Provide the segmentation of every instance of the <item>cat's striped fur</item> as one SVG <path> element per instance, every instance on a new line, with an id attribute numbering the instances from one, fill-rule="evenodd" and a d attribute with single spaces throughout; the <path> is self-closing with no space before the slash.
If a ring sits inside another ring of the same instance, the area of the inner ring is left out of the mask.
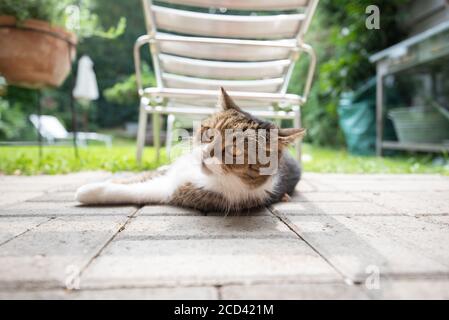
<path id="1" fill-rule="evenodd" d="M 146 173 L 129 179 L 89 184 L 78 189 L 76 199 L 82 203 L 87 204 L 166 204 L 193 208 L 207 212 L 235 212 L 267 205 L 281 200 L 284 196 L 292 193 L 300 178 L 301 173 L 298 164 L 289 154 L 286 147 L 296 139 L 303 137 L 304 129 L 279 129 L 278 143 L 271 143 L 266 136 L 268 143 L 262 152 L 268 154 L 275 152 L 278 165 L 278 170 L 271 175 L 262 175 L 260 170 L 266 166 L 258 161 L 250 164 L 247 157 L 248 149 L 246 145 L 243 151 L 245 155 L 245 162 L 240 164 L 227 164 L 217 160 L 215 155 L 204 151 L 211 144 L 222 138 L 213 137 L 198 146 L 191 152 L 179 158 L 166 169 L 150 173 Z M 238 108 L 222 88 L 221 102 L 223 111 L 217 113 L 204 121 L 199 136 L 206 130 L 213 129 L 220 134 L 227 129 L 240 129 L 251 139 L 259 139 L 257 132 L 265 132 L 260 129 L 277 129 L 274 124 L 255 118 Z M 223 141 L 221 152 L 237 151 L 235 144 L 230 146 Z M 272 150 L 274 144 L 277 150 Z"/>

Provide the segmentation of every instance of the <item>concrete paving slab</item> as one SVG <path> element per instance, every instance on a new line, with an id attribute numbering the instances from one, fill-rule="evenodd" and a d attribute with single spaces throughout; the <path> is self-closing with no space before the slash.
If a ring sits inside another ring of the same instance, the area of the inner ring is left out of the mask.
<path id="1" fill-rule="evenodd" d="M 379 290 L 371 290 L 368 292 L 372 299 L 382 299 L 387 300 L 396 299 L 419 300 L 445 300 L 449 299 L 449 279 L 406 279 L 402 280 L 385 281 L 381 282 Z"/>
<path id="2" fill-rule="evenodd" d="M 23 192 L 24 191 L 37 191 L 44 192 L 50 190 L 67 189 L 76 190 L 76 188 L 86 183 L 103 180 L 111 176 L 111 174 L 103 171 L 95 171 L 93 172 L 82 172 L 63 175 L 49 175 L 27 176 L 0 176 L 0 192 L 6 191 L 10 192 L 15 191 Z"/>
<path id="3" fill-rule="evenodd" d="M 330 191 L 334 190 L 343 191 L 353 191 L 357 192 L 368 191 L 425 191 L 449 191 L 449 177 L 439 175 L 411 174 L 362 174 L 326 174 L 308 173 L 307 177 L 310 182 L 319 186 L 319 191 Z"/>
<path id="4" fill-rule="evenodd" d="M 303 176 L 298 184 L 296 188 L 299 192 L 313 192 L 317 191 L 317 187 L 310 182 L 307 178 Z"/>
<path id="5" fill-rule="evenodd" d="M 382 276 L 418 276 L 428 274 L 444 275 L 449 274 L 449 231 L 447 226 L 433 224 L 407 216 L 297 216 L 289 215 L 287 218 L 295 230 L 328 261 L 350 279 L 354 281 L 364 281 L 375 272 Z"/>
<path id="6" fill-rule="evenodd" d="M 4 299 L 23 300 L 38 300 L 42 299 L 57 300 L 114 300 L 118 299 L 123 300 L 204 300 L 214 300 L 218 299 L 217 290 L 213 287 L 174 287 L 172 288 L 136 288 L 100 290 L 27 290 L 0 291 L 0 300 Z"/>
<path id="7" fill-rule="evenodd" d="M 354 193 L 354 195 L 373 203 L 380 205 L 389 209 L 394 212 L 412 215 L 421 214 L 421 215 L 444 214 L 449 214 L 449 191 L 436 191 L 432 192 L 426 191 L 412 191 L 410 192 L 360 192 Z"/>
<path id="8" fill-rule="evenodd" d="M 17 203 L 25 201 L 42 195 L 43 193 L 39 191 L 26 191 L 28 192 L 21 191 L 17 191 L 13 192 L 3 191 L 5 192 L 0 192 L 0 207 Z"/>
<path id="9" fill-rule="evenodd" d="M 383 180 L 364 180 L 363 182 L 355 181 L 326 181 L 326 185 L 330 188 L 332 187 L 339 191 L 354 191 L 358 192 L 363 191 L 390 191 L 390 192 L 394 191 L 401 192 L 429 190 L 436 191 L 449 191 L 449 181 L 414 181 L 414 182 L 403 180 L 395 181 L 394 179 L 382 181 Z"/>
<path id="10" fill-rule="evenodd" d="M 364 201 L 360 197 L 348 192 L 303 192 L 297 191 L 291 197 L 291 202 L 359 202 Z"/>
<path id="11" fill-rule="evenodd" d="M 332 202 L 322 202 L 318 201 L 316 202 L 283 202 L 272 205 L 272 208 L 287 215 L 396 215 L 397 213 L 381 206 L 368 202 L 340 202 L 336 201 Z"/>
<path id="12" fill-rule="evenodd" d="M 325 261 L 300 239 L 244 239 L 170 240 L 115 241 L 92 263 L 80 279 L 84 288 L 100 288 L 119 287 L 124 285 L 136 287 L 142 286 L 167 285 L 213 285 L 231 283 L 252 283 L 260 281 L 274 281 L 278 280 L 289 281 L 337 281 L 342 279 Z"/>
<path id="13" fill-rule="evenodd" d="M 245 299 L 254 300 L 312 300 L 316 299 L 331 300 L 337 300 L 354 299 L 358 300 L 365 299 L 369 299 L 369 297 L 359 286 L 349 285 L 342 283 L 338 284 L 308 283 L 304 283 L 300 284 L 276 284 L 254 285 L 247 286 L 241 285 L 236 285 L 224 286 L 220 288 L 222 299 L 239 300 Z"/>
<path id="14" fill-rule="evenodd" d="M 362 231 L 365 226 L 369 226 L 379 234 L 383 234 L 396 244 L 395 246 L 392 243 L 391 247 L 400 247 L 404 251 L 408 250 L 433 260 L 447 267 L 449 273 L 449 216 L 439 217 L 440 223 L 429 223 L 426 218 L 420 219 L 412 217 L 385 217 L 382 219 L 378 217 L 356 217 L 347 223 L 348 226 L 354 223 L 354 227 L 361 228 L 357 230 Z M 414 263 L 412 260 L 408 263 Z"/>
<path id="15" fill-rule="evenodd" d="M 330 181 L 343 181 L 364 182 L 368 180 L 385 181 L 406 181 L 415 182 L 428 181 L 426 182 L 444 181 L 449 182 L 449 177 L 437 174 L 365 174 L 335 173 L 322 173 L 306 172 L 304 175 L 308 180 L 313 182 L 324 183 Z"/>
<path id="16" fill-rule="evenodd" d="M 252 216 L 248 217 L 242 216 L 223 217 L 215 216 L 206 216 L 202 217 L 190 216 L 138 216 L 132 220 L 120 234 L 117 240 L 133 240 L 138 241 L 154 239 L 165 239 L 169 240 L 180 239 L 201 239 L 244 238 L 254 239 L 283 238 L 298 238 L 284 223 L 282 223 L 277 217 L 268 216 Z"/>
<path id="17" fill-rule="evenodd" d="M 147 298 L 261 298 L 265 299 L 316 298 L 384 299 L 389 298 L 447 298 L 449 278 L 449 178 L 436 175 L 355 175 L 306 173 L 290 203 L 276 204 L 273 213 L 266 209 L 247 212 L 225 217 L 220 213 L 203 213 L 194 210 L 161 205 L 144 207 L 136 213 L 136 208 L 128 206 L 106 207 L 83 207 L 72 201 L 76 187 L 87 182 L 100 181 L 110 177 L 109 172 L 81 173 L 60 176 L 0 177 L 0 298 L 33 298 L 88 299 L 126 297 Z M 80 283 L 81 291 L 69 292 L 62 289 L 74 268 L 83 270 Z M 372 280 L 378 281 L 380 289 L 372 288 Z"/>
<path id="18" fill-rule="evenodd" d="M 127 219 L 126 215 L 120 216 L 97 216 L 93 217 L 85 216 L 81 219 L 70 217 L 63 217 L 52 220 L 0 246 L 0 288 L 56 288 L 63 288 L 69 276 L 76 275 L 100 250 L 123 225 Z"/>
<path id="19" fill-rule="evenodd" d="M 76 202 L 25 202 L 3 207 L 0 207 L 0 216 L 44 216 L 48 217 L 76 215 L 84 216 L 101 215 L 125 215 L 130 214 L 135 211 L 136 207 L 130 206 L 84 206 Z"/>
<path id="20" fill-rule="evenodd" d="M 36 197 L 30 198 L 25 201 L 29 202 L 74 202 L 75 198 L 75 192 L 71 191 L 68 191 L 64 192 L 47 192 Z"/>
<path id="21" fill-rule="evenodd" d="M 162 205 L 147 205 L 149 206 L 145 206 L 139 211 L 139 215 L 145 216 L 143 215 L 165 216 L 169 215 L 174 216 L 180 216 L 184 215 L 189 216 L 204 216 L 205 214 L 196 210 L 195 210 L 188 208 L 183 208 L 174 206 Z"/>
<path id="22" fill-rule="evenodd" d="M 266 208 L 259 208 L 255 209 L 250 209 L 245 211 L 237 212 L 232 212 L 225 214 L 222 212 L 207 212 L 206 215 L 208 216 L 229 217 L 249 217 L 268 216 L 272 216 L 272 213 Z"/>
<path id="23" fill-rule="evenodd" d="M 11 240 L 16 237 L 32 229 L 45 222 L 50 221 L 50 219 L 46 217 L 16 218 L 18 217 L 0 217 L 0 246 L 6 242 Z"/>
<path id="24" fill-rule="evenodd" d="M 415 215 L 416 218 L 426 222 L 436 224 L 440 226 L 444 226 L 447 228 L 449 228 L 449 216 L 447 215 Z"/>

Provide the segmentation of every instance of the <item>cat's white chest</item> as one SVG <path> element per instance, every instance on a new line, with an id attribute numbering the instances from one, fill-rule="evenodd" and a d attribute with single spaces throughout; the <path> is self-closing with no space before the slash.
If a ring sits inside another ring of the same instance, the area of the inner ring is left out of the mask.
<path id="1" fill-rule="evenodd" d="M 202 169 L 201 159 L 198 152 L 193 152 L 178 159 L 171 167 L 168 176 L 173 192 L 179 187 L 188 183 L 205 190 L 220 193 L 231 202 L 239 202 L 251 199 L 264 199 L 274 190 L 274 182 L 271 176 L 263 185 L 253 188 L 244 183 L 240 178 L 232 174 L 224 174 L 220 175 L 212 174 L 206 174 Z"/>
<path id="2" fill-rule="evenodd" d="M 271 177 L 262 185 L 257 187 L 258 188 L 253 188 L 244 183 L 240 178 L 232 174 L 228 174 L 220 177 L 211 177 L 206 186 L 207 189 L 213 191 L 223 194 L 230 202 L 239 202 L 248 200 L 253 199 L 263 199 L 270 195 L 268 194 L 273 191 L 273 181 Z"/>

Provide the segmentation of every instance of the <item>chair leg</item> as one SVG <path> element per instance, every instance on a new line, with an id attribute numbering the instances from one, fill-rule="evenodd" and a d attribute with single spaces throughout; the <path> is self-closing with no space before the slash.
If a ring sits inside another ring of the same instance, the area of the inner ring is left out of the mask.
<path id="1" fill-rule="evenodd" d="M 161 115 L 158 113 L 153 113 L 152 116 L 153 137 L 153 146 L 155 147 L 156 151 L 156 161 L 159 162 L 160 156 L 160 135 L 161 119 Z"/>
<path id="2" fill-rule="evenodd" d="M 294 123 L 294 127 L 297 128 L 301 128 L 301 113 L 300 106 L 296 106 L 294 109 L 295 114 Z M 298 160 L 301 165 L 302 163 L 302 159 L 301 150 L 302 144 L 301 140 L 298 140 L 295 144 L 295 156 L 296 160 Z"/>
<path id="3" fill-rule="evenodd" d="M 169 161 L 170 159 L 171 151 L 173 136 L 173 128 L 175 120 L 175 115 L 171 114 L 167 116 L 167 120 L 166 145 L 166 154 Z"/>
<path id="4" fill-rule="evenodd" d="M 147 113 L 143 104 L 140 105 L 139 120 L 138 127 L 137 140 L 137 144 L 136 159 L 138 164 L 141 164 L 142 157 L 143 153 L 143 149 L 145 144 L 146 131 L 147 123 Z"/>

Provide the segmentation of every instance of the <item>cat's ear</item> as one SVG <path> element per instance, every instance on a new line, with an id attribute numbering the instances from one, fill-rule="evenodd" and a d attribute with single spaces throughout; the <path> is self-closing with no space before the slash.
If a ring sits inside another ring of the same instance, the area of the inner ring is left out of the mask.
<path id="1" fill-rule="evenodd" d="M 238 111 L 242 111 L 241 110 L 232 99 L 228 94 L 223 87 L 220 87 L 220 92 L 221 90 L 219 101 L 219 106 L 224 110 L 234 109 Z"/>
<path id="2" fill-rule="evenodd" d="M 305 135 L 306 131 L 306 129 L 302 128 L 287 128 L 283 129 L 279 129 L 278 132 L 278 138 L 280 143 L 284 145 L 287 145 L 292 143 L 297 139 L 301 138 Z"/>

